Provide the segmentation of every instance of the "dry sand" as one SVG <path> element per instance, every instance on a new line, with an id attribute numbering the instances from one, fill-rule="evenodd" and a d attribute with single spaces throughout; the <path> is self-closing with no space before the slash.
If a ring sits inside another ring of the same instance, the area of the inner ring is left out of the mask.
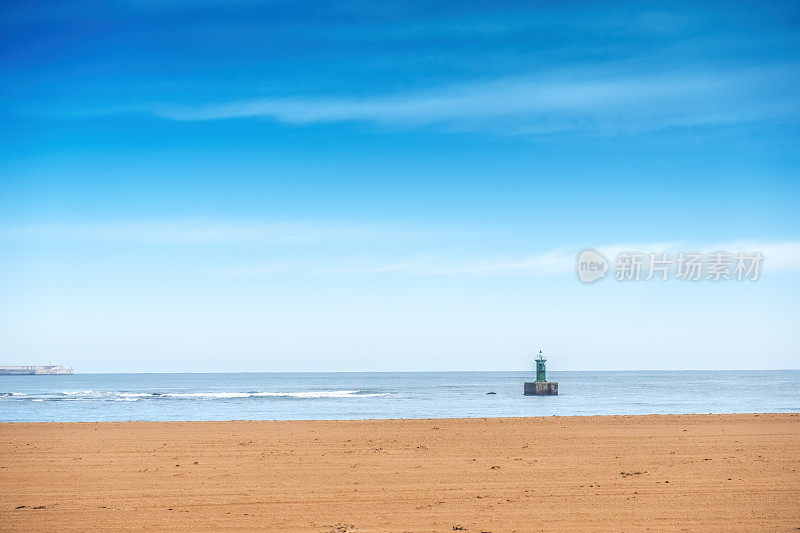
<path id="1" fill-rule="evenodd" d="M 627 530 L 793 530 L 800 527 L 800 414 L 704 415 L 358 421 L 103 423 L 0 424 L 0 530 L 218 530 L 226 528 L 301 531 L 444 531 Z"/>

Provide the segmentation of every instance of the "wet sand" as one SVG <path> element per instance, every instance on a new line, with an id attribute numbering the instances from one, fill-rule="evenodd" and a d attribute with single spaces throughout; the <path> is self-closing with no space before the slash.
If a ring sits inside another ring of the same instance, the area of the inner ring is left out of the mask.
<path id="1" fill-rule="evenodd" d="M 111 530 L 218 530 L 227 528 L 297 531 L 488 531 L 583 530 L 793 530 L 800 527 L 800 414 L 749 415 L 703 415 L 353 421 L 235 422 L 167 422 L 0 424 L 0 529 L 38 531 L 102 529 Z"/>

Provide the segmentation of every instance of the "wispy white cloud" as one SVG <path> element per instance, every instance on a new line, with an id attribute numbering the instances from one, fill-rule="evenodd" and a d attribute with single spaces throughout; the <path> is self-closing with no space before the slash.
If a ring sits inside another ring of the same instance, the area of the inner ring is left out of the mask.
<path id="1" fill-rule="evenodd" d="M 437 276 L 456 275 L 482 277 L 503 276 L 548 276 L 574 273 L 577 256 L 585 247 L 573 246 L 558 248 L 540 253 L 521 256 L 516 258 L 500 258 L 476 260 L 458 260 L 436 256 L 420 256 L 388 263 L 368 266 L 362 264 L 330 270 L 332 272 L 370 274 L 391 273 L 409 275 L 430 275 Z M 800 241 L 776 242 L 742 241 L 714 244 L 704 244 L 680 242 L 638 243 L 619 243 L 594 247 L 612 261 L 620 252 L 633 252 L 661 254 L 665 252 L 673 256 L 681 251 L 708 253 L 717 251 L 753 253 L 759 251 L 764 256 L 765 267 L 772 271 L 787 271 L 800 272 Z"/>
<path id="2" fill-rule="evenodd" d="M 437 126 L 452 129 L 477 129 L 516 133 L 542 133 L 563 130 L 588 129 L 612 131 L 652 129 L 679 126 L 716 125 L 767 119 L 788 119 L 800 116 L 800 102 L 787 87 L 797 84 L 797 65 L 779 65 L 773 67 L 734 72 L 725 72 L 638 74 L 610 76 L 606 73 L 579 71 L 450 86 L 412 93 L 359 97 L 277 97 L 191 106 L 171 105 L 150 105 L 138 110 L 176 121 L 199 121 L 258 117 L 294 124 L 360 122 L 399 126 Z"/>
<path id="3" fill-rule="evenodd" d="M 435 251 L 438 243 L 459 241 L 454 249 L 480 250 L 480 245 L 468 244 L 477 237 L 479 243 L 488 235 L 470 230 L 409 225 L 359 224 L 334 221 L 254 223 L 176 221 L 94 224 L 43 224 L 0 228 L 0 239 L 47 239 L 63 242 L 86 241 L 109 244 L 201 246 L 206 245 L 248 246 L 289 246 L 277 261 L 229 266 L 214 275 L 226 277 L 258 277 L 289 273 L 299 275 L 397 275 L 420 276 L 550 276 L 574 273 L 577 255 L 586 247 L 577 245 L 563 246 L 533 253 L 499 256 L 487 251 L 477 256 L 473 253 Z M 723 242 L 664 241 L 656 242 L 620 242 L 592 246 L 612 261 L 620 252 L 667 253 L 673 256 L 680 252 L 761 252 L 764 257 L 764 270 L 770 272 L 800 272 L 800 241 L 739 240 Z M 340 244 L 349 246 L 329 247 Z M 424 249 L 427 253 L 415 253 Z"/>
<path id="4" fill-rule="evenodd" d="M 428 236 L 447 234 L 445 229 L 437 230 L 430 228 L 400 227 L 376 224 L 357 224 L 334 221 L 298 221 L 266 223 L 187 221 L 76 224 L 58 223 L 38 224 L 0 228 L 0 238 L 42 238 L 77 241 L 94 241 L 151 244 L 203 245 L 212 244 L 243 245 L 302 245 L 332 243 L 383 243 L 419 240 Z"/>
<path id="5" fill-rule="evenodd" d="M 466 259 L 440 255 L 415 255 L 388 261 L 341 257 L 317 259 L 312 262 L 275 263 L 258 265 L 226 270 L 222 275 L 233 277 L 257 277 L 285 273 L 309 275 L 380 275 L 426 276 L 506 277 L 511 276 L 551 276 L 574 275 L 577 256 L 586 247 L 566 246 L 542 252 L 514 257 L 498 257 L 482 259 Z M 742 252 L 749 254 L 759 252 L 763 255 L 762 272 L 800 272 L 800 241 L 737 241 L 706 244 L 675 241 L 671 242 L 640 242 L 618 243 L 593 247 L 613 263 L 617 255 L 622 252 L 638 252 L 644 254 L 658 254 L 667 253 L 674 259 L 679 252 L 698 252 L 706 254 L 719 251 L 735 254 Z"/>

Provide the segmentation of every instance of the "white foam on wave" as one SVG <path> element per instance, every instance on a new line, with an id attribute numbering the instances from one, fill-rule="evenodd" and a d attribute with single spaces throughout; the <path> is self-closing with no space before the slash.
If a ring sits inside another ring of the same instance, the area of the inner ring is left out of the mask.
<path id="1" fill-rule="evenodd" d="M 160 395 L 164 397 L 185 398 L 217 398 L 221 399 L 236 398 L 244 398 L 252 396 L 252 393 L 224 392 L 200 392 L 196 393 L 164 393 Z"/>
<path id="2" fill-rule="evenodd" d="M 359 391 L 349 391 L 344 390 L 340 391 L 320 391 L 298 392 L 274 392 L 254 393 L 253 396 L 304 398 L 353 398 L 376 397 L 389 396 L 389 393 L 362 393 Z"/>
<path id="3" fill-rule="evenodd" d="M 165 393 L 160 396 L 180 398 L 196 398 L 219 399 L 262 397 L 312 398 L 356 398 L 390 396 L 390 393 L 363 393 L 357 390 L 338 390 L 336 391 L 317 391 L 295 392 L 208 392 L 186 393 Z"/>
<path id="4" fill-rule="evenodd" d="M 261 398 L 289 398 L 306 399 L 329 398 L 335 399 L 384 397 L 393 395 L 390 393 L 350 390 L 283 392 L 263 392 L 257 391 L 237 392 L 126 392 L 88 390 L 90 391 L 66 391 L 38 394 L 28 400 L 39 401 L 49 400 L 72 401 L 110 400 L 115 401 L 138 401 L 144 399 L 196 399 L 203 400 Z M 11 396 L 30 396 L 25 393 L 10 393 Z"/>

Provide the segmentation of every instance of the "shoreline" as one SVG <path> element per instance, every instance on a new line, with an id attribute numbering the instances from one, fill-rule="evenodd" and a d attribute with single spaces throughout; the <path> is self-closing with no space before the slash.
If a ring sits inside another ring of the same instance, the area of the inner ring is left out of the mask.
<path id="1" fill-rule="evenodd" d="M 98 529 L 175 531 L 233 529 L 264 529 L 282 531 L 449 531 L 458 526 L 473 531 L 694 529 L 698 530 L 767 529 L 789 530 L 800 526 L 800 413 L 752 413 L 748 414 L 610 415 L 483 418 L 170 422 L 17 422 L 0 424 L 0 477 L 0 516 L 6 529 L 47 531 L 83 529 L 89 524 Z"/>
<path id="2" fill-rule="evenodd" d="M 705 416 L 739 416 L 751 415 L 755 416 L 766 415 L 800 415 L 800 410 L 783 412 L 777 411 L 759 411 L 715 413 L 663 413 L 629 414 L 554 415 L 538 416 L 468 417 L 399 418 L 353 418 L 331 419 L 257 419 L 195 420 L 187 419 L 165 420 L 100 420 L 78 421 L 0 421 L 0 426 L 13 425 L 84 424 L 153 424 L 169 423 L 192 424 L 243 423 L 316 423 L 357 422 L 368 422 L 439 421 L 512 420 L 567 419 L 600 418 L 608 418 L 612 419 L 621 418 L 670 417 Z"/>

